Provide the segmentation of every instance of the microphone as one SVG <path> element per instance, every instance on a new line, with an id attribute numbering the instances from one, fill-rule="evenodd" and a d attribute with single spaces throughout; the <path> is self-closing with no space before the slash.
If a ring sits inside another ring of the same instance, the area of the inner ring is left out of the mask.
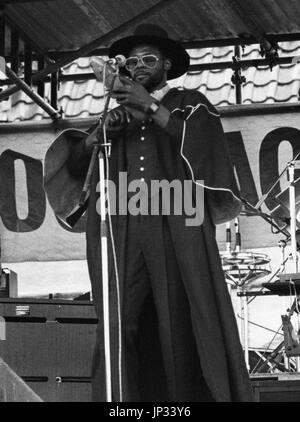
<path id="1" fill-rule="evenodd" d="M 124 67 L 126 63 L 126 59 L 124 55 L 117 55 L 113 58 L 111 58 L 106 62 L 112 65 L 115 65 L 119 67 Z"/>
<path id="2" fill-rule="evenodd" d="M 96 56 L 92 56 L 90 59 L 90 64 L 95 75 L 97 80 L 105 85 L 106 88 L 110 88 L 112 80 L 116 72 L 116 70 L 110 62 L 110 60 L 114 61 L 118 60 L 121 64 L 121 60 L 125 59 L 126 62 L 125 57 L 120 55 L 115 58 L 106 61 L 100 57 Z M 123 86 L 118 76 L 115 79 L 113 90 L 117 90 L 119 86 Z M 105 81 L 104 78 L 104 72 L 105 74 Z M 105 67 L 105 72 L 103 71 Z"/>

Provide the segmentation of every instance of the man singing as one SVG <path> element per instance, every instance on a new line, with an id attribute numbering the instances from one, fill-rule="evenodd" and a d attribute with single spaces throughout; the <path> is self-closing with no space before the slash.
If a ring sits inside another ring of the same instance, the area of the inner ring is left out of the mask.
<path id="1" fill-rule="evenodd" d="M 112 93 L 119 106 L 109 112 L 105 122 L 108 138 L 112 140 L 109 177 L 119 189 L 119 174 L 127 174 L 127 183 L 138 180 L 146 185 L 147 203 L 151 204 L 151 181 L 190 181 L 193 187 L 189 193 L 197 207 L 204 209 L 201 224 L 186 224 L 187 216 L 184 209 L 180 215 L 174 212 L 167 215 L 163 212 L 165 206 L 160 203 L 158 215 L 151 215 L 151 211 L 135 215 L 122 213 L 112 216 L 112 228 L 108 233 L 115 242 L 118 279 L 110 241 L 109 261 L 110 317 L 112 373 L 112 392 L 114 401 L 252 401 L 252 393 L 240 343 L 232 306 L 224 278 L 215 237 L 215 224 L 227 222 L 239 214 L 241 207 L 236 184 L 218 112 L 201 93 L 191 90 L 171 89 L 166 81 L 179 77 L 188 70 L 189 56 L 180 44 L 170 39 L 163 29 L 155 25 L 144 24 L 135 29 L 134 35 L 118 40 L 110 46 L 109 57 L 123 54 L 126 58 L 125 72 L 120 77 L 121 85 Z M 99 214 L 97 209 L 99 172 L 96 164 L 92 178 L 87 216 L 87 257 L 96 311 L 99 319 L 97 340 L 92 368 L 93 384 L 93 401 L 105 401 L 105 366 L 103 339 L 103 320 L 101 274 L 101 249 L 99 231 Z M 67 141 L 72 147 L 66 164 L 69 180 L 82 184 L 86 174 L 93 145 L 97 140 L 97 127 L 87 132 L 65 131 L 55 143 Z M 195 202 L 197 184 L 205 189 L 201 204 Z M 54 160 L 54 149 L 50 148 L 45 161 Z M 130 201 L 133 195 L 130 191 L 125 201 Z M 164 199 L 162 193 L 154 200 Z"/>

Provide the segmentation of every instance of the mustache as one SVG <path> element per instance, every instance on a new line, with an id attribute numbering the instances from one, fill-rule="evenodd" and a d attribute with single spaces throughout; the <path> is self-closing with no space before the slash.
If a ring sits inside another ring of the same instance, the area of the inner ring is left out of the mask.
<path id="1" fill-rule="evenodd" d="M 134 75 L 135 77 L 142 76 L 150 76 L 150 74 L 145 72 L 141 72 L 137 73 Z"/>
<path id="2" fill-rule="evenodd" d="M 140 74 L 148 74 L 152 73 L 148 71 L 150 70 L 146 68 L 141 68 L 137 70 L 136 69 L 134 73 L 137 75 Z"/>

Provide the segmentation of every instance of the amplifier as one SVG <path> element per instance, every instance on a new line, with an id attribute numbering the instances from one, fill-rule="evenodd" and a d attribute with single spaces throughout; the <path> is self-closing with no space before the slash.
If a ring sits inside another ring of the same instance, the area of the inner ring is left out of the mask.
<path id="1" fill-rule="evenodd" d="M 5 320 L 6 340 L 0 342 L 0 356 L 12 369 L 44 402 L 86 402 L 91 401 L 91 372 L 92 358 L 96 336 L 97 319 L 92 301 L 57 300 L 19 299 L 0 299 L 0 316 Z"/>

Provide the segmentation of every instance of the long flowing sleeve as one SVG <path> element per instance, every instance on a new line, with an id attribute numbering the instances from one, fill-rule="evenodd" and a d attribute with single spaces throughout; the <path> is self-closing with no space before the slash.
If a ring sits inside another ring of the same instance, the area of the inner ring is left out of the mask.
<path id="1" fill-rule="evenodd" d="M 69 140 L 73 145 L 72 149 L 70 150 L 70 154 L 67 161 L 68 170 L 73 177 L 77 178 L 81 177 L 87 173 L 89 162 L 91 155 L 91 149 L 87 149 L 85 141 L 88 135 L 86 135 L 79 133 L 78 134 L 74 133 L 75 134 L 66 135 L 69 139 Z"/>
<path id="2" fill-rule="evenodd" d="M 57 217 L 66 222 L 67 217 L 78 207 L 79 200 L 89 164 L 90 152 L 85 149 L 85 139 L 90 133 L 75 129 L 69 129 L 64 131 L 56 138 L 47 151 L 45 156 L 44 173 L 44 188 L 49 202 Z"/>

